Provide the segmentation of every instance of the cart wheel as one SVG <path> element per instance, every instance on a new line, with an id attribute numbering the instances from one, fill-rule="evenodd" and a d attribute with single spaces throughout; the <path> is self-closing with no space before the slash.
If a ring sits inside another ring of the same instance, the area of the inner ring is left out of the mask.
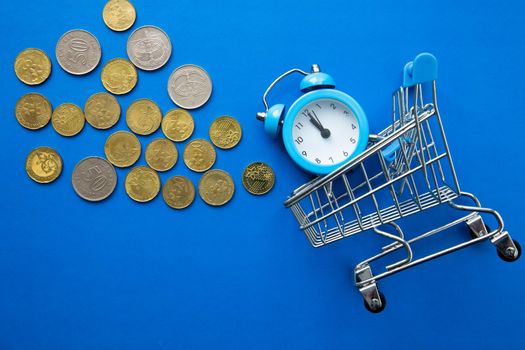
<path id="1" fill-rule="evenodd" d="M 474 239 L 478 238 L 478 236 L 470 229 L 469 228 L 469 233 L 471 238 Z M 485 235 L 491 232 L 491 229 L 489 225 L 485 224 L 486 233 Z"/>
<path id="2" fill-rule="evenodd" d="M 518 252 L 516 257 L 512 257 L 512 252 L 509 252 L 509 255 L 507 255 L 503 253 L 498 250 L 497 251 L 498 256 L 504 261 L 508 262 L 512 262 L 516 261 L 520 258 L 522 249 L 521 250 L 521 246 L 518 241 L 513 239 L 513 242 L 516 247 Z"/>
<path id="3" fill-rule="evenodd" d="M 379 295 L 382 301 L 381 306 L 373 307 L 369 306 L 367 302 L 364 299 L 364 305 L 367 310 L 372 313 L 379 313 L 385 309 L 386 305 L 386 299 L 383 293 L 379 291 Z"/>

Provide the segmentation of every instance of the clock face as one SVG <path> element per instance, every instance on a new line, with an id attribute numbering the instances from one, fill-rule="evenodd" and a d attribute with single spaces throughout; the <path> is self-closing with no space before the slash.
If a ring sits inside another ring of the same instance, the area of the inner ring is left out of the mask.
<path id="1" fill-rule="evenodd" d="M 349 158 L 354 152 L 359 142 L 360 127 L 354 112 L 346 104 L 334 99 L 317 99 L 302 107 L 295 116 L 292 129 L 293 144 L 296 149 L 298 154 L 305 160 L 313 164 L 330 166 L 341 163 Z"/>

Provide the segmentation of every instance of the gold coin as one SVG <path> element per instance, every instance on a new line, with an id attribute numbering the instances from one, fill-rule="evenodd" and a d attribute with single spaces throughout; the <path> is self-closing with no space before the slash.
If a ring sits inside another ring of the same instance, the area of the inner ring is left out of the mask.
<path id="1" fill-rule="evenodd" d="M 175 145 L 172 141 L 163 138 L 159 138 L 151 142 L 147 147 L 145 155 L 146 161 L 149 166 L 153 169 L 157 171 L 167 171 L 171 169 L 176 163 L 178 159 L 178 153 L 177 149 Z"/>
<path id="2" fill-rule="evenodd" d="M 16 76 L 24 83 L 30 85 L 37 85 L 41 84 L 47 80 L 51 73 L 51 62 L 46 53 L 41 50 L 34 48 L 29 48 L 24 50 L 16 57 L 14 67 Z"/>
<path id="3" fill-rule="evenodd" d="M 103 68 L 101 75 L 102 82 L 105 88 L 110 92 L 117 95 L 127 94 L 136 86 L 138 78 L 137 72 L 133 64 L 127 60 L 118 58 L 110 61 Z"/>
<path id="4" fill-rule="evenodd" d="M 143 166 L 138 166 L 131 170 L 126 177 L 125 182 L 125 189 L 130 198 L 138 202 L 147 202 L 154 199 L 160 191 L 161 184 L 158 174 L 151 168 Z"/>
<path id="5" fill-rule="evenodd" d="M 194 201 L 195 197 L 195 188 L 193 184 L 190 180 L 183 176 L 174 176 L 165 183 L 163 187 L 163 197 L 167 205 L 175 209 L 183 209 L 188 207 Z"/>
<path id="6" fill-rule="evenodd" d="M 160 109 L 156 103 L 147 99 L 139 99 L 132 103 L 128 108 L 126 114 L 126 121 L 129 128 L 135 133 L 139 135 L 149 135 L 155 132 L 160 126 L 162 119 L 162 114 Z"/>
<path id="7" fill-rule="evenodd" d="M 215 162 L 216 158 L 216 153 L 214 148 L 211 143 L 203 139 L 195 139 L 186 145 L 184 150 L 183 157 L 184 161 L 188 168 L 196 172 L 202 172 L 206 171 L 212 167 Z"/>
<path id="8" fill-rule="evenodd" d="M 121 109 L 119 104 L 115 97 L 110 94 L 102 92 L 92 95 L 86 102 L 84 109 L 85 113 L 85 117 L 88 123 L 95 128 L 100 129 L 109 129 L 117 123 L 120 117 Z"/>
<path id="9" fill-rule="evenodd" d="M 54 149 L 43 146 L 32 150 L 26 159 L 26 171 L 30 178 L 36 182 L 41 183 L 50 183 L 57 179 L 61 173 L 63 164 L 60 156 Z"/>
<path id="10" fill-rule="evenodd" d="M 129 1 L 125 0 L 109 0 L 103 10 L 103 19 L 106 25 L 111 29 L 118 32 L 125 31 L 131 27 L 134 23 L 136 19 L 136 12 L 134 7 Z"/>
<path id="11" fill-rule="evenodd" d="M 240 142 L 242 135 L 242 130 L 240 125 L 238 121 L 232 117 L 228 116 L 223 116 L 216 119 L 211 125 L 209 130 L 209 134 L 210 138 L 214 145 L 222 149 L 230 149 L 236 146 Z"/>
<path id="12" fill-rule="evenodd" d="M 244 171 L 242 177 L 242 181 L 243 185 L 248 192 L 257 195 L 262 195 L 268 193 L 273 187 L 275 183 L 275 175 L 273 169 L 268 165 L 262 162 L 255 162 L 248 165 Z"/>
<path id="13" fill-rule="evenodd" d="M 222 170 L 210 170 L 203 175 L 199 182 L 199 193 L 202 199 L 208 204 L 214 206 L 221 206 L 230 201 L 233 196 L 235 189 L 234 183 L 230 175 Z"/>
<path id="14" fill-rule="evenodd" d="M 118 167 L 128 167 L 134 164 L 139 159 L 141 152 L 141 145 L 136 136 L 129 132 L 125 131 L 119 131 L 109 136 L 105 144 L 104 149 L 107 159 L 114 165 Z"/>
<path id="15" fill-rule="evenodd" d="M 16 104 L 15 110 L 15 114 L 18 121 L 22 126 L 28 129 L 34 130 L 42 128 L 47 125 L 51 118 L 52 114 L 52 108 L 51 104 L 43 95 L 36 93 L 30 93 L 21 97 Z"/>
<path id="16" fill-rule="evenodd" d="M 180 109 L 174 109 L 166 113 L 162 121 L 162 130 L 166 137 L 173 141 L 180 142 L 187 140 L 192 134 L 194 130 L 194 121 L 190 113 L 184 110 Z"/>
<path id="17" fill-rule="evenodd" d="M 69 137 L 76 135 L 83 129 L 85 122 L 85 118 L 81 108 L 74 104 L 68 103 L 64 103 L 55 109 L 52 115 L 52 124 L 54 128 L 60 135 Z"/>

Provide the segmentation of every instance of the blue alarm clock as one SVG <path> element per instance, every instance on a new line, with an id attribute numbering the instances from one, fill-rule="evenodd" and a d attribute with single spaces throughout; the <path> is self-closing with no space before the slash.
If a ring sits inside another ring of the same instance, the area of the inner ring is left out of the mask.
<path id="1" fill-rule="evenodd" d="M 308 172 L 319 175 L 326 175 L 351 160 L 366 149 L 369 138 L 369 125 L 364 111 L 355 99 L 345 93 L 335 89 L 334 79 L 330 75 L 321 72 L 318 65 L 312 65 L 311 74 L 297 68 L 290 70 L 278 77 L 268 88 L 263 96 L 263 101 L 266 111 L 257 113 L 257 119 L 263 121 L 265 130 L 270 136 L 275 138 L 281 132 L 285 148 L 292 159 L 299 167 Z M 304 94 L 294 102 L 285 113 L 285 104 L 277 104 L 270 107 L 267 102 L 267 97 L 269 93 L 277 83 L 287 76 L 294 73 L 299 73 L 305 75 L 300 84 L 300 89 Z"/>

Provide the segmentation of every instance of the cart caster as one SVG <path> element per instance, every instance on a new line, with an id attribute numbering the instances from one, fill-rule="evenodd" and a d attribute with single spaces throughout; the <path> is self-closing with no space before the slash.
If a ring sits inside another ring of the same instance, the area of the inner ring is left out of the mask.
<path id="1" fill-rule="evenodd" d="M 491 230 L 489 226 L 483 222 L 483 219 L 478 215 L 477 215 L 472 218 L 466 222 L 467 227 L 469 228 L 469 232 L 472 239 L 475 239 L 486 235 L 491 232 Z"/>
<path id="2" fill-rule="evenodd" d="M 379 296 L 378 300 L 375 298 L 370 301 L 370 303 L 366 300 L 364 300 L 364 305 L 367 310 L 372 313 L 379 313 L 385 309 L 386 305 L 386 299 L 382 292 L 378 292 Z"/>
<path id="3" fill-rule="evenodd" d="M 514 245 L 514 247 L 510 246 L 506 247 L 504 251 L 503 252 L 499 249 L 497 249 L 497 254 L 499 258 L 506 262 L 514 262 L 518 260 L 520 258 L 522 249 L 521 250 L 521 246 L 518 241 L 513 239 L 512 241 Z"/>
<path id="4" fill-rule="evenodd" d="M 378 313 L 384 310 L 386 304 L 386 300 L 383 294 L 379 290 L 375 281 L 373 281 L 373 275 L 370 266 L 366 264 L 356 266 L 354 273 L 355 281 L 364 300 L 365 308 L 369 311 L 373 313 Z"/>

